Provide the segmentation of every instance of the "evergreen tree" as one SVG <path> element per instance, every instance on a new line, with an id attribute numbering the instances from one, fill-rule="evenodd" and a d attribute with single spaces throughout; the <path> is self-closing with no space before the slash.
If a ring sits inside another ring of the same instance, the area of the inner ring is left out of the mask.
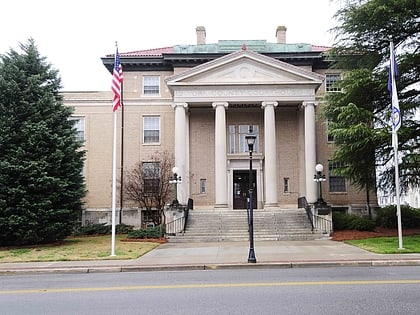
<path id="1" fill-rule="evenodd" d="M 80 216 L 85 189 L 82 172 L 85 152 L 81 149 L 82 143 L 76 140 L 76 131 L 73 126 L 73 122 L 69 119 L 73 110 L 64 106 L 59 91 L 61 85 L 58 73 L 39 53 L 33 39 L 29 39 L 26 44 L 20 44 L 22 54 L 13 49 L 0 58 L 0 245 L 14 245 L 47 243 L 63 239 L 70 234 L 75 223 Z"/>
<path id="2" fill-rule="evenodd" d="M 390 117 L 391 111 L 391 100 L 387 87 L 389 68 L 389 42 L 391 38 L 397 49 L 397 59 L 399 74 L 397 81 L 398 96 L 402 115 L 402 126 L 398 132 L 399 142 L 401 187 L 406 188 L 420 185 L 420 122 L 414 117 L 420 106 L 419 90 L 420 72 L 419 35 L 420 25 L 420 0 L 347 0 L 343 8 L 338 11 L 335 16 L 340 25 L 333 29 L 336 35 L 336 42 L 330 53 L 332 58 L 336 61 L 334 66 L 345 70 L 341 83 L 341 92 L 328 94 L 326 98 L 327 104 L 324 111 L 325 117 L 330 121 L 329 132 L 334 138 L 337 150 L 333 155 L 333 159 L 345 165 L 339 172 L 361 188 L 371 190 L 375 189 L 375 169 L 380 171 L 378 184 L 380 188 L 394 190 L 394 173 L 393 158 Z"/>

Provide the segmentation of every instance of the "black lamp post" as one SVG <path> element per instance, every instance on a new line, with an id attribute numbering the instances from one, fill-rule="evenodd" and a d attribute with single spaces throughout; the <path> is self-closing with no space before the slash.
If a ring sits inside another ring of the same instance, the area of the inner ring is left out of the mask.
<path id="1" fill-rule="evenodd" d="M 249 250 L 248 263 L 256 263 L 256 259 L 254 249 L 254 244 L 253 221 L 253 190 L 252 183 L 253 185 L 252 170 L 252 158 L 253 148 L 256 138 L 256 134 L 251 134 L 252 129 L 250 126 L 250 133 L 245 136 L 248 145 L 250 162 L 249 169 L 249 232 L 250 246 Z"/>
<path id="2" fill-rule="evenodd" d="M 322 191 L 322 182 L 325 182 L 326 180 L 325 174 L 323 174 L 323 166 L 322 164 L 318 164 L 315 166 L 315 170 L 314 181 L 318 183 L 318 198 L 315 204 L 318 207 L 324 207 L 327 205 L 325 201 L 323 200 Z"/>
<path id="3" fill-rule="evenodd" d="M 181 183 L 182 183 L 181 176 L 178 176 L 179 170 L 179 168 L 177 167 L 173 167 L 172 171 L 173 173 L 173 175 L 170 179 L 169 183 L 174 184 L 174 199 L 172 203 L 173 208 L 174 207 L 177 207 L 179 203 L 177 197 L 177 185 Z"/>

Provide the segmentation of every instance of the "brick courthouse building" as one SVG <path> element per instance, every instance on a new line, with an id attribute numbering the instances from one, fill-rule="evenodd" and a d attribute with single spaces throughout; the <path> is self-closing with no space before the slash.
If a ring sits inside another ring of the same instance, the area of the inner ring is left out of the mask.
<path id="1" fill-rule="evenodd" d="M 309 203 L 315 203 L 318 195 L 317 184 L 314 180 L 315 164 L 322 163 L 327 180 L 323 185 L 323 197 L 334 208 L 352 211 L 366 211 L 366 193 L 351 186 L 349 182 L 331 172 L 337 166 L 328 162 L 335 144 L 327 137 L 327 123 L 317 115 L 323 104 L 323 94 L 337 90 L 332 84 L 340 78 L 339 70 L 332 69 L 326 54 L 327 48 L 304 43 L 294 44 L 286 43 L 286 27 L 278 27 L 274 44 L 263 40 L 225 40 L 207 44 L 205 27 L 196 27 L 197 45 L 184 45 L 131 52 L 121 54 L 124 77 L 123 95 L 124 105 L 124 148 L 123 165 L 126 170 L 139 161 L 146 162 L 154 152 L 168 150 L 174 153 L 175 163 L 183 180 L 178 186 L 178 199 L 184 203 L 191 197 L 195 209 L 244 209 L 249 177 L 249 157 L 245 137 L 251 124 L 257 137 L 253 155 L 253 180 L 255 209 L 297 209 L 299 197 L 306 197 Z M 112 95 L 110 91 L 98 92 L 64 92 L 65 105 L 74 107 L 80 137 L 84 140 L 87 153 L 85 172 L 87 186 L 86 209 L 105 213 L 108 221 L 111 202 L 111 183 L 113 131 Z M 114 61 L 114 54 L 101 58 L 104 65 L 111 73 Z M 127 209 L 127 216 L 134 216 L 137 210 Z M 118 113 L 119 127 L 123 116 Z"/>

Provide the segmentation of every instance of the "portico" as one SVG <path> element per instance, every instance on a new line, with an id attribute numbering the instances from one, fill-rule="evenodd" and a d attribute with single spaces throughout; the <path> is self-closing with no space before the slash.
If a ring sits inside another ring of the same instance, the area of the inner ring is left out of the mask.
<path id="1" fill-rule="evenodd" d="M 316 163 L 315 94 L 323 79 L 320 75 L 251 51 L 242 50 L 227 55 L 167 78 L 167 84 L 173 95 L 173 105 L 175 121 L 175 164 L 179 169 L 183 182 L 178 187 L 179 202 L 184 202 L 192 196 L 197 204 L 209 207 L 235 209 L 235 198 L 245 190 L 240 187 L 241 171 L 248 168 L 246 149 L 243 144 L 244 130 L 248 125 L 253 125 L 257 130 L 257 145 L 254 157 L 255 182 L 257 207 L 267 209 L 286 205 L 300 196 L 306 196 L 309 202 L 316 201 L 316 186 L 312 179 L 314 167 Z M 287 191 L 281 184 L 281 180 L 292 180 L 293 190 Z M 205 181 L 207 188 L 204 194 L 196 189 L 198 181 Z"/>

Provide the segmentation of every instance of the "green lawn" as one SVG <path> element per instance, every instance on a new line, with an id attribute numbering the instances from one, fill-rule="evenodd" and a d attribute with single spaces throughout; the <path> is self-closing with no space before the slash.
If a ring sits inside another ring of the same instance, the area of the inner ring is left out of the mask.
<path id="1" fill-rule="evenodd" d="M 400 250 L 398 249 L 399 245 L 398 237 L 380 237 L 370 238 L 358 240 L 349 240 L 344 243 L 350 244 L 369 251 L 380 254 L 385 254 L 408 253 L 420 253 L 420 235 L 414 235 L 412 236 L 403 236 L 403 249 Z"/>
<path id="2" fill-rule="evenodd" d="M 111 252 L 111 234 L 106 236 L 84 237 L 72 237 L 64 240 L 62 244 L 57 245 L 35 246 L 26 246 L 11 248 L 0 248 L 0 263 L 10 262 L 61 261 L 95 260 L 110 259 L 134 259 L 143 255 L 158 246 L 158 243 L 150 242 L 123 242 L 122 239 L 125 239 L 126 235 L 116 235 L 115 252 L 116 256 L 110 256 Z"/>

